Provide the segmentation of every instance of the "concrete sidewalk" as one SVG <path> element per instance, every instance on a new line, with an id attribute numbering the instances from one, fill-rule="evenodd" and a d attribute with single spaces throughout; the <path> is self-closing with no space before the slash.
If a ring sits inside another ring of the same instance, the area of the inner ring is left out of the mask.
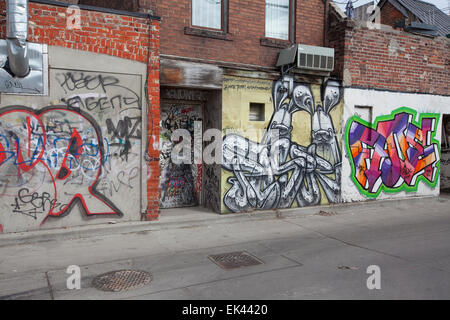
<path id="1" fill-rule="evenodd" d="M 311 299 L 450 299 L 450 196 L 428 198 L 276 211 L 239 215 L 219 216 L 197 209 L 164 211 L 159 222 L 122 224 L 37 232 L 24 235 L 16 234 L 0 236 L 0 299 Z M 112 270 L 135 269 L 151 272 L 154 280 L 147 286 L 138 290 L 121 293 L 105 293 L 93 288 L 91 281 L 96 276 Z M 262 265 L 231 270 L 222 269 L 208 259 L 210 255 L 245 250 L 263 261 Z M 67 266 L 78 265 L 82 270 L 82 290 L 71 291 L 66 288 Z M 368 290 L 366 283 L 369 276 L 366 271 L 371 264 L 381 267 L 382 290 Z"/>

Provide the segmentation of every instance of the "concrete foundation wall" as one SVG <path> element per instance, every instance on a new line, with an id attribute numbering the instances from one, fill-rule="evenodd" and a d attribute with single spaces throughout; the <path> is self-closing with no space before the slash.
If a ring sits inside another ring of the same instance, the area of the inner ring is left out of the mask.
<path id="1" fill-rule="evenodd" d="M 342 171 L 342 198 L 344 202 L 362 201 L 370 199 L 393 199 L 417 196 L 439 196 L 440 188 L 442 114 L 447 112 L 450 104 L 450 97 L 427 94 L 416 94 L 348 88 L 344 92 L 345 107 L 343 116 L 346 130 L 343 141 L 344 157 Z"/>
<path id="2" fill-rule="evenodd" d="M 147 206 L 145 154 L 147 133 L 146 108 L 145 81 L 148 68 L 146 64 L 100 54 L 50 46 L 48 50 L 49 58 L 49 96 L 0 95 L 0 108 L 0 170 L 0 224 L 4 232 L 28 231 L 43 228 L 55 228 L 119 221 L 140 220 Z"/>

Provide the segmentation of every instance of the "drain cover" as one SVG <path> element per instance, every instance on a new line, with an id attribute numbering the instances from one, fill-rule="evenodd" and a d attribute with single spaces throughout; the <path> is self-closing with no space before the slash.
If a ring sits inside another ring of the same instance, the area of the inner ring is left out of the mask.
<path id="1" fill-rule="evenodd" d="M 121 271 L 117 271 L 111 272 L 98 276 L 94 278 L 92 283 L 95 288 L 102 291 L 117 292 L 127 291 L 136 289 L 141 288 L 149 284 L 152 280 L 152 276 L 149 272 L 130 270 L 123 270 Z"/>
<path id="2" fill-rule="evenodd" d="M 212 255 L 208 257 L 219 266 L 225 269 L 232 269 L 251 266 L 261 265 L 263 262 L 255 257 L 246 252 L 235 252 L 231 253 L 227 253 L 216 255 Z"/>

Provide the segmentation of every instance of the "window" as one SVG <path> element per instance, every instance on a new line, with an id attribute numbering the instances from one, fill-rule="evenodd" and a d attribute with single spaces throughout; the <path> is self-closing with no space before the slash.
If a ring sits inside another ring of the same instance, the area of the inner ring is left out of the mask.
<path id="1" fill-rule="evenodd" d="M 265 35 L 266 37 L 284 40 L 289 40 L 290 12 L 290 0 L 266 0 L 265 24 L 266 28 Z"/>
<path id="2" fill-rule="evenodd" d="M 370 124 L 372 124 L 373 111 L 373 107 L 371 106 L 355 106 L 355 111 L 357 116 L 361 119 L 369 123 Z"/>
<path id="3" fill-rule="evenodd" d="M 250 103 L 250 107 L 249 118 L 250 121 L 265 121 L 265 104 L 263 103 Z"/>
<path id="4" fill-rule="evenodd" d="M 355 115 L 359 117 L 361 119 L 369 123 L 369 124 L 373 124 L 373 107 L 371 106 L 355 106 Z M 369 131 L 368 137 L 370 141 L 372 138 L 372 130 L 369 130 Z"/>
<path id="5" fill-rule="evenodd" d="M 192 0 L 192 25 L 195 26 L 208 28 L 222 30 L 222 0 Z"/>

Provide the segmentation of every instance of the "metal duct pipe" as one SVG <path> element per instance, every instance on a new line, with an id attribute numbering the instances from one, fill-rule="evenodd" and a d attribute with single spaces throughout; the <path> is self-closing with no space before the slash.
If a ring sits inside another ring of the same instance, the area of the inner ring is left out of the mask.
<path id="1" fill-rule="evenodd" d="M 27 41 L 28 35 L 28 0 L 7 0 L 7 38 L 9 65 L 11 72 L 18 77 L 23 77 L 27 76 L 30 70 L 29 64 L 28 47 Z"/>

